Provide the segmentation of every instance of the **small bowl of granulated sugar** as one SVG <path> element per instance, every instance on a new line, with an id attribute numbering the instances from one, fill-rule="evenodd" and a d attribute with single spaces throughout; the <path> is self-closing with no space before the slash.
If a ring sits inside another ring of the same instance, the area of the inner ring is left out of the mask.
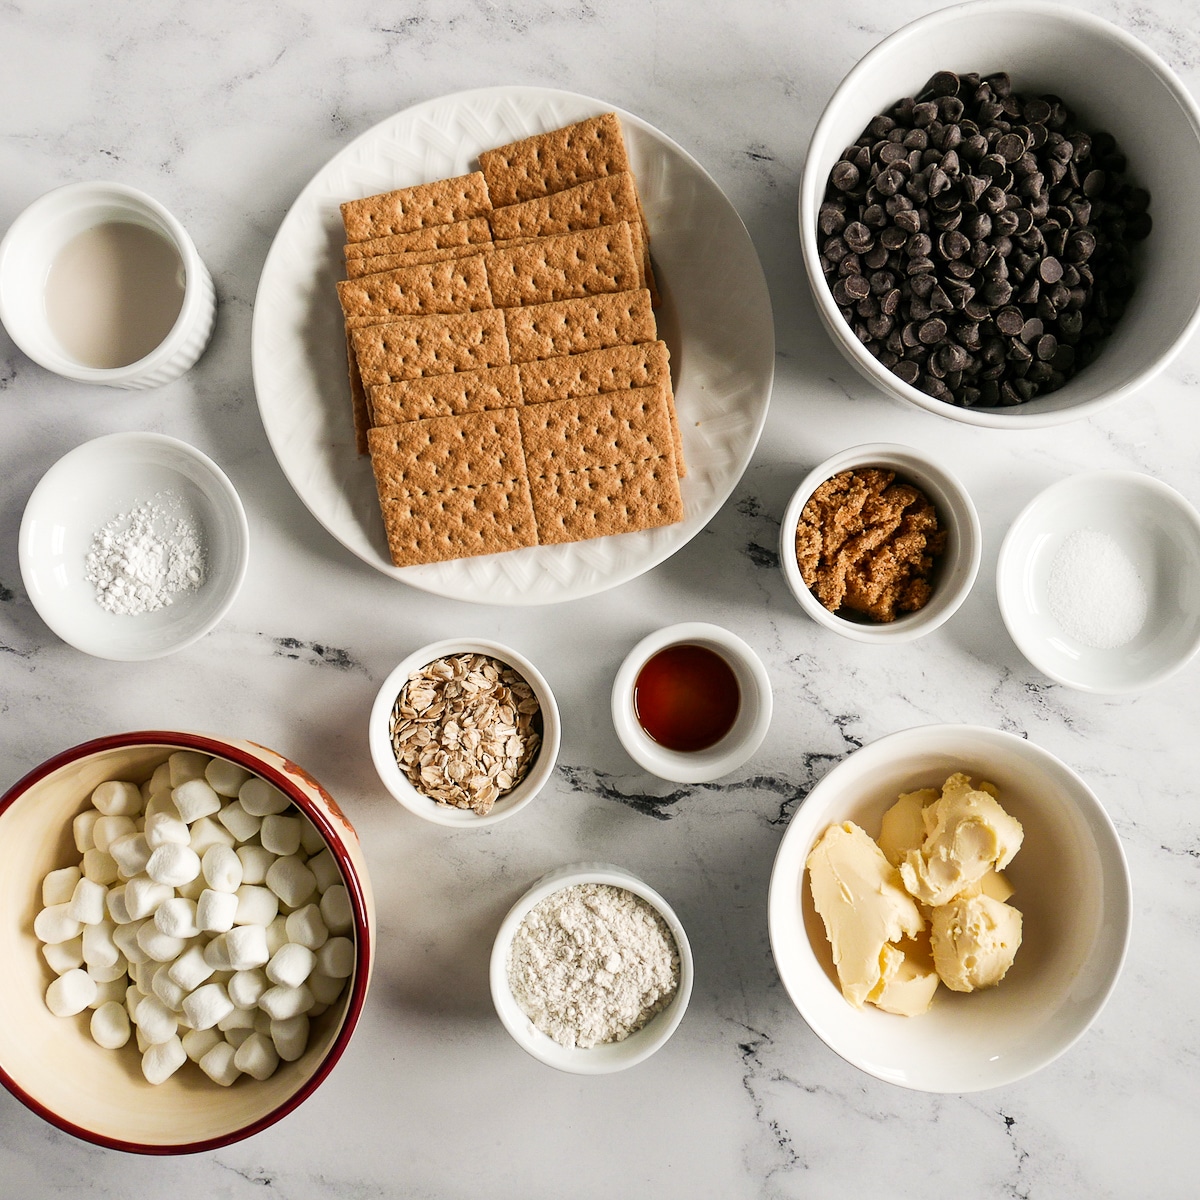
<path id="1" fill-rule="evenodd" d="M 502 1023 L 519 1046 L 541 1062 L 567 1073 L 603 1075 L 630 1067 L 650 1056 L 670 1038 L 682 1019 L 691 994 L 693 975 L 692 953 L 682 925 L 664 898 L 628 871 L 607 864 L 575 864 L 557 869 L 540 878 L 508 912 L 495 939 L 490 966 L 491 996 Z"/>
<path id="2" fill-rule="evenodd" d="M 226 614 L 241 587 L 248 561 L 248 528 L 243 506 L 229 479 L 211 459 L 186 443 L 162 434 L 137 432 L 108 435 L 80 445 L 56 462 L 37 484 L 25 508 L 19 538 L 20 570 L 32 604 L 50 629 L 67 643 L 93 656 L 122 661 L 141 661 L 168 655 L 202 638 Z"/>
<path id="3" fill-rule="evenodd" d="M 1077 690 L 1105 694 L 1135 693 L 1163 680 L 1182 668 L 1200 647 L 1200 515 L 1184 497 L 1159 479 L 1134 471 L 1098 471 L 1064 478 L 1035 497 L 1015 520 L 1001 546 L 997 570 L 997 592 L 1001 614 L 1013 640 L 1028 661 L 1052 679 Z"/>

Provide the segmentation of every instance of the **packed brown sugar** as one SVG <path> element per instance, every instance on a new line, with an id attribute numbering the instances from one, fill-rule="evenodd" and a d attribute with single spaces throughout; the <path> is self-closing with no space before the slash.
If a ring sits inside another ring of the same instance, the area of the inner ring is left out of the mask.
<path id="1" fill-rule="evenodd" d="M 832 612 L 848 610 L 879 622 L 890 622 L 900 614 L 920 610 L 932 596 L 935 565 L 945 546 L 946 532 L 940 528 L 935 507 L 921 490 L 881 468 L 842 471 L 820 485 L 805 504 L 796 532 L 796 554 L 802 577 L 822 605 Z"/>

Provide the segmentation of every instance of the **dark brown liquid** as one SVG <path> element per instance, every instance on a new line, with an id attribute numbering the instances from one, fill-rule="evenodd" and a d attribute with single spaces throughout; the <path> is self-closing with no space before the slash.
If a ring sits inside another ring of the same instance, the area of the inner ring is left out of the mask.
<path id="1" fill-rule="evenodd" d="M 635 712 L 640 725 L 653 740 L 668 749 L 679 751 L 695 751 L 705 749 L 719 742 L 734 726 L 740 706 L 740 690 L 735 673 L 723 657 L 706 647 L 683 644 L 665 648 L 650 658 L 638 674 L 634 689 Z"/>

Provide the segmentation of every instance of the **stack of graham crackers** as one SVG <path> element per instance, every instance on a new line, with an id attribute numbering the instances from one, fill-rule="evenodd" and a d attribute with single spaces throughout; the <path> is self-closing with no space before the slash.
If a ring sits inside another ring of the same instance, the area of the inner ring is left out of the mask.
<path id="1" fill-rule="evenodd" d="M 405 566 L 646 529 L 683 519 L 679 482 L 685 471 L 665 344 L 658 339 L 652 307 L 657 300 L 645 222 L 616 115 L 611 113 L 480 154 L 478 172 L 343 203 L 347 278 L 337 284 L 346 326 L 355 428 L 359 451 L 370 454 L 392 561 Z"/>

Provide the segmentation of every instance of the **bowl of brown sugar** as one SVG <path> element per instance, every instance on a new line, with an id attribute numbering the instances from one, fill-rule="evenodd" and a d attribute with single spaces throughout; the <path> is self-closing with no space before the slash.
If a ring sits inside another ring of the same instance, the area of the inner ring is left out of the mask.
<path id="1" fill-rule="evenodd" d="M 866 642 L 903 642 L 925 635 L 945 622 L 966 599 L 979 569 L 982 541 L 978 516 L 970 496 L 954 476 L 929 457 L 912 448 L 876 442 L 846 449 L 811 470 L 793 494 L 781 521 L 780 560 L 784 577 L 802 609 L 820 625 L 854 640 Z"/>

